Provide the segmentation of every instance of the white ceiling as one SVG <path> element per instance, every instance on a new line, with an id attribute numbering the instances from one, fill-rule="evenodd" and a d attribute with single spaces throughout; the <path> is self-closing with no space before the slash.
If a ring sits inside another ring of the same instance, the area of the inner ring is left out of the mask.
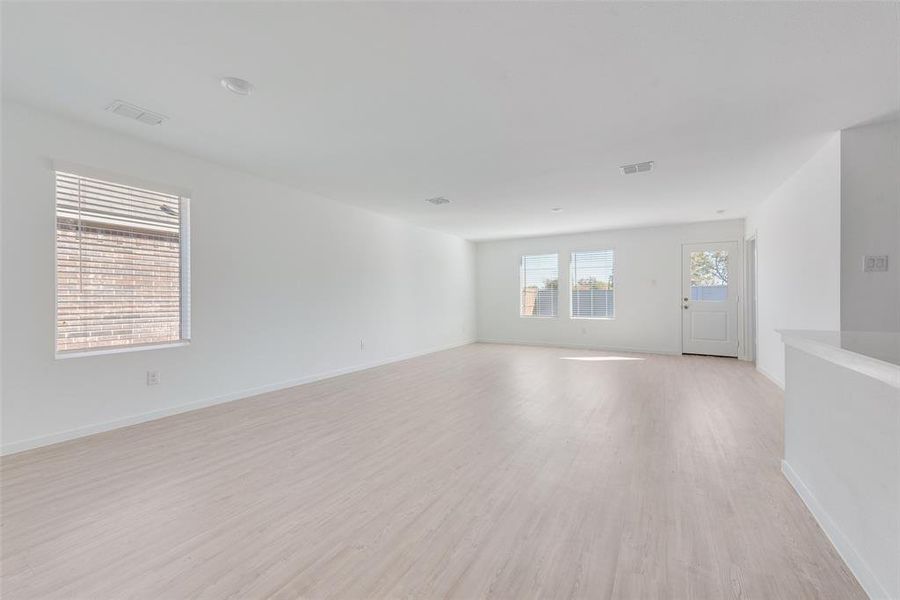
<path id="1" fill-rule="evenodd" d="M 830 132 L 895 111 L 898 105 L 898 3 L 260 3 L 3 3 L 3 95 L 119 131 L 150 140 L 330 197 L 474 240 L 740 217 L 808 159 Z M 103 111 L 114 99 L 126 100 L 171 117 L 167 123 L 153 128 Z M 257 85 L 251 98 L 228 94 L 217 83 L 222 75 L 242 76 Z M 618 165 L 654 159 L 658 168 L 650 174 L 621 176 Z M 453 202 L 435 207 L 422 200 L 442 194 Z"/>

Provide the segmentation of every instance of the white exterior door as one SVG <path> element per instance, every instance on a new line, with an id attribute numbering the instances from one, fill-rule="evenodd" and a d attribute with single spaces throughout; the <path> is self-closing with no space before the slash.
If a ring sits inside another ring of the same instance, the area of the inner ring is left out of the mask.
<path id="1" fill-rule="evenodd" d="M 683 244 L 683 275 L 682 306 L 683 328 L 683 353 L 736 357 L 738 353 L 738 300 L 739 262 L 737 242 L 716 242 L 718 243 Z"/>

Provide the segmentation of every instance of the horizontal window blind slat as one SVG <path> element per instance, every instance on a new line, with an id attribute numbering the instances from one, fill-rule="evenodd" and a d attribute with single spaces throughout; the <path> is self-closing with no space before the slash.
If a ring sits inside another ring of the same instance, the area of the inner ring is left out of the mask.
<path id="1" fill-rule="evenodd" d="M 125 208 L 139 213 L 170 218 L 177 216 L 178 209 L 178 199 L 160 198 L 134 199 L 113 194 L 108 194 L 96 192 L 92 192 L 85 188 L 79 188 L 58 187 L 57 192 L 57 201 L 60 206 L 67 208 L 90 207 L 96 205 L 117 208 Z M 166 212 L 163 207 L 170 211 Z"/>
<path id="2" fill-rule="evenodd" d="M 60 194 L 58 198 L 59 213 L 80 214 L 91 213 L 97 211 L 108 211 L 133 218 L 140 217 L 167 223 L 177 224 L 177 208 L 160 202 L 153 205 L 141 203 L 127 203 L 108 198 Z"/>
<path id="3" fill-rule="evenodd" d="M 179 207 L 179 198 L 157 197 L 140 198 L 114 193 L 109 193 L 102 191 L 92 190 L 88 187 L 66 186 L 57 186 L 57 200 L 60 205 L 67 206 L 88 206 L 95 204 L 123 207 L 129 207 L 135 210 L 152 214 L 159 212 L 163 215 L 173 215 L 160 209 L 164 206 L 177 214 Z"/>
<path id="4" fill-rule="evenodd" d="M 156 191 L 98 179 L 95 178 L 85 177 L 57 170 L 56 174 L 57 186 L 61 183 L 66 185 L 78 187 L 80 183 L 83 188 L 108 190 L 138 198 L 144 197 L 157 198 L 179 199 L 177 195 L 164 192 Z"/>
<path id="5" fill-rule="evenodd" d="M 95 263 L 82 266 L 73 260 L 70 267 L 67 263 L 60 263 L 59 277 L 63 277 L 67 274 L 71 274 L 82 279 L 94 277 L 99 279 L 104 278 L 137 279 L 147 276 L 159 280 L 170 275 L 177 276 L 178 270 L 163 267 L 155 268 L 151 265 L 146 265 L 147 268 L 135 265 L 110 263 L 105 266 Z"/>
<path id="6" fill-rule="evenodd" d="M 96 226 L 102 224 L 117 225 L 123 227 L 146 228 L 152 231 L 159 231 L 178 232 L 178 225 L 159 219 L 144 218 L 136 214 L 129 215 L 124 211 L 116 211 L 108 210 L 98 207 L 93 207 L 88 209 L 74 210 L 63 208 L 59 211 L 60 215 L 80 218 L 86 226 Z"/>
<path id="7" fill-rule="evenodd" d="M 177 242 L 179 232 L 176 227 L 162 227 L 145 231 L 146 227 L 137 227 L 132 223 L 123 221 L 119 222 L 108 218 L 92 220 L 87 212 L 81 214 L 76 210 L 70 210 L 65 207 L 57 212 L 57 223 L 61 231 L 69 230 L 80 233 L 89 232 L 99 235 L 114 237 L 118 236 L 124 239 L 139 239 L 144 236 L 149 236 L 148 239 L 170 239 Z"/>
<path id="8" fill-rule="evenodd" d="M 103 240 L 94 240 L 89 232 L 85 232 L 82 237 L 86 239 L 80 244 L 77 235 L 58 238 L 59 252 L 64 256 L 76 256 L 88 252 L 96 256 L 121 256 L 135 258 L 141 260 L 164 260 L 174 262 L 180 257 L 180 249 L 168 240 L 158 240 L 139 243 L 128 240 L 109 239 Z"/>
<path id="9" fill-rule="evenodd" d="M 119 321 L 98 321 L 87 324 L 80 324 L 71 327 L 63 326 L 59 328 L 59 336 L 68 338 L 77 337 L 84 337 L 94 334 L 102 333 L 107 334 L 113 331 L 120 332 L 157 332 L 172 331 L 176 330 L 176 326 L 167 321 L 157 320 L 159 321 L 144 321 L 140 323 L 125 322 Z"/>

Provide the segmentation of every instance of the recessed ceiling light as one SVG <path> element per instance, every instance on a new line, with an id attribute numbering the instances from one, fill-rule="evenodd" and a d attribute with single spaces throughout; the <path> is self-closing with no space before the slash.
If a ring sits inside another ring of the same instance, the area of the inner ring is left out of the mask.
<path id="1" fill-rule="evenodd" d="M 551 212 L 555 213 L 559 213 L 563 211 L 563 208 L 559 207 L 553 207 L 555 208 L 551 208 Z"/>
<path id="2" fill-rule="evenodd" d="M 425 201 L 434 205 L 438 205 L 449 204 L 450 200 L 446 198 L 442 197 L 436 197 L 432 198 L 427 198 Z"/>
<path id="3" fill-rule="evenodd" d="M 254 90 L 254 86 L 250 82 L 243 79 L 232 77 L 225 77 L 220 80 L 221 85 L 226 89 L 238 95 L 247 96 L 251 94 Z"/>

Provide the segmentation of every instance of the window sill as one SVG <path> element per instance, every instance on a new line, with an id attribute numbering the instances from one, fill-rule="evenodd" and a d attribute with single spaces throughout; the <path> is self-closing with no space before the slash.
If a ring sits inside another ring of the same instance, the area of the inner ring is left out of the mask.
<path id="1" fill-rule="evenodd" d="M 96 356 L 163 349 L 177 347 L 188 346 L 191 340 L 181 340 L 175 342 L 159 343 L 139 345 L 121 346 L 88 350 L 77 350 L 65 352 L 55 352 L 55 359 L 59 360 L 66 359 Z"/>
<path id="2" fill-rule="evenodd" d="M 615 320 L 615 317 L 578 317 L 572 316 L 571 319 L 574 320 L 584 320 L 605 321 L 610 321 Z"/>

